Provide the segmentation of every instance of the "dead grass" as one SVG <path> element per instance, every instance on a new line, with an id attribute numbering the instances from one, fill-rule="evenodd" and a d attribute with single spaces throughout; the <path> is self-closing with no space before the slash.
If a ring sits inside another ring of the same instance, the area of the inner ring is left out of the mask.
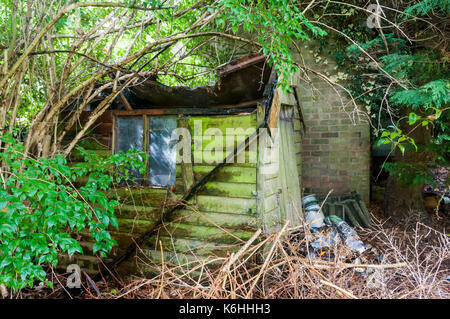
<path id="1" fill-rule="evenodd" d="M 369 229 L 357 229 L 359 236 L 368 248 L 363 254 L 357 255 L 341 244 L 321 252 L 319 257 L 309 257 L 308 242 L 313 238 L 307 228 L 300 227 L 289 229 L 287 224 L 279 233 L 268 235 L 258 232 L 235 253 L 225 258 L 213 256 L 207 259 L 199 257 L 188 263 L 174 265 L 167 262 L 156 264 L 150 260 L 140 260 L 149 266 L 157 267 L 157 275 L 130 279 L 120 278 L 112 276 L 95 283 L 88 281 L 86 274 L 80 291 L 68 290 L 58 284 L 67 282 L 63 275 L 52 274 L 56 277 L 54 290 L 22 291 L 15 298 L 147 298 L 177 298 L 181 299 L 218 298 L 234 299 L 243 298 L 257 298 L 352 299 L 356 298 L 373 299 L 398 299 L 421 298 L 446 299 L 450 298 L 450 270 L 449 239 L 443 223 L 433 228 L 420 223 L 398 226 L 376 216 L 372 210 L 373 226 Z M 295 236 L 290 235 L 293 231 L 297 232 Z"/>
<path id="2" fill-rule="evenodd" d="M 358 229 L 358 233 L 368 248 L 360 257 L 342 245 L 338 245 L 327 251 L 323 251 L 321 257 L 308 258 L 308 233 L 304 234 L 302 227 L 295 229 L 301 234 L 294 237 L 287 235 L 293 230 L 286 226 L 279 233 L 270 235 L 256 234 L 241 250 L 227 258 L 211 258 L 206 261 L 199 258 L 190 264 L 176 265 L 165 263 L 160 267 L 160 272 L 152 278 L 132 280 L 111 293 L 111 288 L 102 291 L 104 298 L 291 298 L 381 298 L 394 299 L 417 298 L 450 298 L 450 281 L 446 278 L 450 275 L 449 238 L 445 233 L 419 223 L 412 229 L 407 230 L 376 220 L 370 230 Z M 98 297 L 93 292 L 91 297 Z"/>

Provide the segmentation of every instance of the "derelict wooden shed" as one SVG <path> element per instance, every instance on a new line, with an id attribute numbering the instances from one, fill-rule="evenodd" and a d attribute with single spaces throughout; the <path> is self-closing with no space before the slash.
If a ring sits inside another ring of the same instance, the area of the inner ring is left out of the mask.
<path id="1" fill-rule="evenodd" d="M 122 98 L 98 119 L 92 131 L 80 144 L 103 155 L 135 147 L 149 153 L 148 175 L 138 176 L 138 182 L 131 185 L 118 185 L 111 191 L 110 196 L 117 197 L 120 203 L 116 210 L 120 229 L 111 229 L 111 234 L 119 243 L 109 258 L 119 260 L 136 241 L 140 245 L 120 266 L 128 272 L 137 267 L 144 272 L 148 269 L 148 259 L 157 262 L 161 259 L 161 242 L 165 262 L 181 263 L 209 256 L 225 256 L 243 244 L 259 227 L 268 233 L 281 228 L 287 218 L 292 226 L 299 223 L 301 216 L 301 181 L 297 146 L 300 142 L 301 110 L 295 95 L 285 96 L 280 89 L 276 89 L 276 75 L 267 65 L 265 56 L 253 55 L 231 62 L 222 72 L 216 86 L 192 89 L 185 87 L 168 87 L 150 80 L 130 88 Z M 98 259 L 88 255 L 74 257 L 79 266 L 90 272 L 97 272 Z M 173 130 L 183 128 L 190 133 L 174 142 L 171 138 Z M 189 162 L 185 160 L 185 148 L 179 153 L 174 144 L 192 149 Z M 83 242 L 85 254 L 89 252 L 92 245 L 87 238 Z M 75 151 L 70 157 L 73 162 L 81 159 Z M 90 114 L 89 110 L 83 112 L 82 119 L 86 120 Z"/>

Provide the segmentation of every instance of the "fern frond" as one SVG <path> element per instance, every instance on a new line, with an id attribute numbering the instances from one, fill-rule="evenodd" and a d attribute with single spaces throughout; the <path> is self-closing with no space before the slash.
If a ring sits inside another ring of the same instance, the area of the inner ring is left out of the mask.
<path id="1" fill-rule="evenodd" d="M 432 106 L 438 108 L 449 103 L 450 97 L 450 80 L 441 79 L 440 80 L 432 81 L 422 86 L 417 89 L 403 90 L 396 93 L 392 96 L 391 101 L 394 105 L 400 105 L 412 107 L 414 109 L 421 107 L 426 108 Z"/>

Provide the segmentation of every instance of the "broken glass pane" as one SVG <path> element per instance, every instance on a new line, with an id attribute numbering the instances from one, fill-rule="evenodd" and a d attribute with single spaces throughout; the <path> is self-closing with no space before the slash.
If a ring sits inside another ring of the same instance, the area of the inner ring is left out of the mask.
<path id="1" fill-rule="evenodd" d="M 123 117 L 117 117 L 117 151 L 121 151 L 125 152 L 132 148 L 136 148 L 138 150 L 143 150 L 143 120 L 142 116 L 125 116 Z M 137 178 L 136 183 L 143 179 L 141 175 L 136 169 L 131 168 L 131 176 Z M 128 183 L 132 183 L 129 180 Z"/>
<path id="2" fill-rule="evenodd" d="M 175 185 L 176 171 L 176 148 L 177 140 L 171 140 L 172 133 L 177 127 L 177 116 L 164 116 L 160 117 L 149 117 L 150 126 L 149 168 L 149 184 L 157 186 L 171 186 Z"/>

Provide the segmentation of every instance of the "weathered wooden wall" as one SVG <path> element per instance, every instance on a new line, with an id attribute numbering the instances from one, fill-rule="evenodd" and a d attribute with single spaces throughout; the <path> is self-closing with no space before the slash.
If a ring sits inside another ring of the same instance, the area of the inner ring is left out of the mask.
<path id="1" fill-rule="evenodd" d="M 246 162 L 230 164 L 222 168 L 189 203 L 188 207 L 177 211 L 174 220 L 166 223 L 152 236 L 147 239 L 144 246 L 137 253 L 135 261 L 123 264 L 127 270 L 136 267 L 143 272 L 150 271 L 152 262 L 159 262 L 161 258 L 161 243 L 165 262 L 178 264 L 208 256 L 224 256 L 248 239 L 259 225 L 257 213 L 257 163 L 249 163 L 249 157 L 257 155 L 246 149 Z M 110 196 L 119 199 L 120 204 L 115 212 L 119 222 L 119 230 L 111 229 L 112 236 L 120 245 L 112 251 L 111 258 L 117 256 L 138 236 L 160 220 L 162 213 L 149 213 L 166 202 L 182 196 L 187 185 L 199 180 L 214 168 L 215 164 L 193 163 L 191 167 L 187 164 L 177 164 L 176 185 L 173 193 L 166 190 L 147 187 L 116 187 L 110 192 Z M 257 118 L 256 114 L 245 115 L 179 118 L 179 127 L 187 126 L 192 134 L 192 149 L 200 138 L 194 134 L 194 123 L 201 120 L 203 133 L 210 128 L 219 129 L 225 137 L 226 128 L 257 129 Z M 104 156 L 111 154 L 112 140 L 112 117 L 110 113 L 102 117 L 88 137 L 81 144 L 87 149 L 91 149 Z M 64 260 L 65 263 L 76 263 L 91 273 L 96 271 L 99 260 L 92 256 L 92 244 L 87 235 L 82 238 L 82 243 L 86 256 L 79 256 L 72 261 Z M 74 162 L 79 161 L 80 157 L 75 152 L 69 158 Z M 203 149 L 210 141 L 204 140 L 197 144 Z M 227 154 L 225 139 L 223 157 Z M 243 141 L 246 137 L 238 137 L 238 142 Z M 202 159 L 211 162 L 212 158 L 207 157 Z M 219 162 L 222 158 L 216 158 Z"/>
<path id="2" fill-rule="evenodd" d="M 256 216 L 256 163 L 248 163 L 249 151 L 246 151 L 246 163 L 236 163 L 225 166 L 206 184 L 190 202 L 187 208 L 176 212 L 175 221 L 161 228 L 160 232 L 149 238 L 144 251 L 148 257 L 157 262 L 161 260 L 161 252 L 156 243 L 160 240 L 163 246 L 165 262 L 170 262 L 178 264 L 209 256 L 225 256 L 253 235 L 258 223 Z M 206 140 L 195 134 L 194 123 L 201 123 L 201 129 L 203 133 L 211 128 L 219 129 L 224 137 L 228 128 L 256 129 L 256 114 L 251 115 L 204 117 L 195 116 L 187 119 L 187 125 L 192 137 L 192 150 L 201 151 L 203 156 L 202 163 L 193 163 L 192 168 L 194 183 L 211 171 L 230 151 L 225 149 L 226 142 L 223 138 L 223 157 L 209 156 L 202 152 L 212 140 Z M 177 168 L 177 185 L 175 192 L 180 195 L 186 190 L 177 186 L 183 185 L 191 178 L 182 174 L 191 169 L 183 169 L 180 164 Z M 193 160 L 197 153 L 193 152 Z M 147 268 L 141 262 L 143 269 Z"/>
<path id="3" fill-rule="evenodd" d="M 291 226 L 298 225 L 302 216 L 301 199 L 301 156 L 298 155 L 301 151 L 301 134 L 299 113 L 294 105 L 295 101 L 286 98 L 287 94 L 282 94 L 279 102 L 277 114 L 277 121 L 273 124 L 277 129 L 271 130 L 273 136 L 269 136 L 268 131 L 262 131 L 260 135 L 259 145 L 258 178 L 257 189 L 258 187 L 258 206 L 259 218 L 263 225 L 265 232 L 275 232 L 280 230 L 288 218 Z M 264 121 L 265 113 L 264 109 L 261 105 L 258 109 L 258 120 L 261 124 Z"/>

